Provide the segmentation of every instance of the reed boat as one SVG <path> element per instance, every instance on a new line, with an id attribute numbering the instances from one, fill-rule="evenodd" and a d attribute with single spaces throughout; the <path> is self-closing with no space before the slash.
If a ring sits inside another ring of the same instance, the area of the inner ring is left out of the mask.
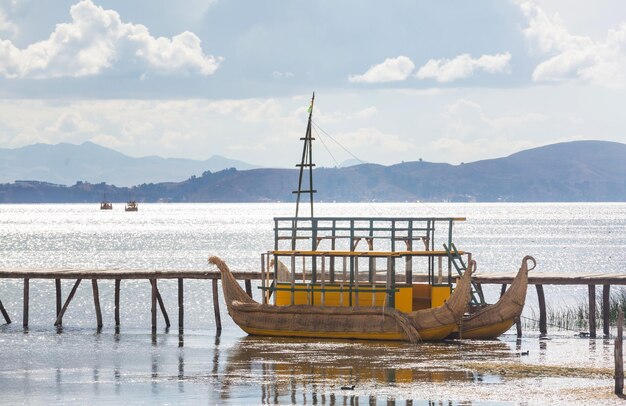
<path id="1" fill-rule="evenodd" d="M 106 194 L 104 194 L 103 199 L 100 205 L 100 209 L 103 210 L 112 210 L 112 203 L 106 200 Z"/>
<path id="2" fill-rule="evenodd" d="M 208 258 L 221 272 L 224 295 L 229 313 L 236 324 L 250 335 L 282 337 L 301 337 L 406 341 L 436 341 L 451 337 L 488 339 L 497 337 L 510 328 L 523 309 L 528 280 L 528 262 L 536 263 L 529 255 L 523 259 L 521 268 L 510 288 L 495 305 L 486 305 L 482 291 L 470 278 L 477 266 L 470 253 L 457 249 L 453 240 L 453 226 L 466 218 L 450 217 L 322 217 L 314 215 L 313 196 L 312 127 L 313 94 L 303 149 L 297 191 L 295 217 L 274 217 L 274 247 L 261 255 L 261 302 L 256 302 L 239 285 L 225 262 L 215 256 Z M 310 216 L 300 216 L 300 198 L 308 196 L 310 203 Z M 481 309 L 472 314 L 465 314 L 468 308 Z"/>
<path id="3" fill-rule="evenodd" d="M 467 339 L 494 339 L 510 329 L 522 313 L 525 304 L 528 282 L 528 272 L 536 267 L 536 260 L 531 256 L 525 256 L 522 261 L 522 264 L 518 272 L 511 285 L 495 304 L 486 305 L 474 313 L 467 315 L 463 317 L 459 326 L 459 330 L 453 334 L 453 336 Z M 530 262 L 532 262 L 532 267 L 528 267 Z"/>
<path id="4" fill-rule="evenodd" d="M 280 306 L 257 303 L 240 286 L 228 267 L 219 257 L 211 256 L 209 262 L 217 266 L 221 273 L 223 291 L 229 314 L 237 325 L 249 334 L 256 335 L 282 337 L 303 337 L 408 341 L 412 342 L 440 340 L 450 335 L 465 312 L 469 301 L 471 277 L 473 262 L 460 280 L 454 291 L 445 303 L 434 308 L 419 310 L 406 313 L 390 307 L 360 306 L 320 306 L 299 304 Z"/>

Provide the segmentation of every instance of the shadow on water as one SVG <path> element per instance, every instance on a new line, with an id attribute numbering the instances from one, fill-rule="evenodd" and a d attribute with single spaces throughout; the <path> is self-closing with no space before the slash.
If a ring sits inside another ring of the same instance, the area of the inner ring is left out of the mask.
<path id="1" fill-rule="evenodd" d="M 510 346 L 498 341 L 480 342 L 457 341 L 441 343 L 423 343 L 417 346 L 405 343 L 383 343 L 360 341 L 290 339 L 255 337 L 246 337 L 237 341 L 228 349 L 223 374 L 221 396 L 222 402 L 237 399 L 245 393 L 251 398 L 255 398 L 254 391 L 261 391 L 256 396 L 263 403 L 281 403 L 304 404 L 308 403 L 355 404 L 362 402 L 375 404 L 382 400 L 396 401 L 386 395 L 381 400 L 371 395 L 401 385 L 413 385 L 421 383 L 438 384 L 488 382 L 500 382 L 500 376 L 479 373 L 458 367 L 458 359 L 479 360 L 487 357 L 511 355 Z M 216 368 L 218 361 L 216 357 L 213 364 Z"/>

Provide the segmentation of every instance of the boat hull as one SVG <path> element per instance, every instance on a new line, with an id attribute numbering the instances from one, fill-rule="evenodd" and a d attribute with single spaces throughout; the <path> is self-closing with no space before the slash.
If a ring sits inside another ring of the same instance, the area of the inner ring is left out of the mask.
<path id="1" fill-rule="evenodd" d="M 237 325 L 249 334 L 262 336 L 355 339 L 417 342 L 442 340 L 451 334 L 456 328 L 465 311 L 469 299 L 472 265 L 458 283 L 455 290 L 446 303 L 438 307 L 405 313 L 389 307 L 345 307 L 300 305 L 278 306 L 257 303 L 248 296 L 239 285 L 225 263 L 216 257 L 211 257 L 210 262 L 218 266 L 222 274 L 222 286 L 229 314 Z"/>
<path id="2" fill-rule="evenodd" d="M 450 338 L 476 339 L 495 339 L 510 329 L 521 314 L 524 307 L 528 282 L 528 272 L 536 267 L 536 260 L 531 256 L 525 256 L 522 261 L 522 265 L 518 272 L 510 287 L 499 300 L 496 304 L 489 305 L 475 313 L 465 317 L 461 321 L 459 330 L 452 333 Z M 528 267 L 530 262 L 532 262 L 532 267 Z"/>

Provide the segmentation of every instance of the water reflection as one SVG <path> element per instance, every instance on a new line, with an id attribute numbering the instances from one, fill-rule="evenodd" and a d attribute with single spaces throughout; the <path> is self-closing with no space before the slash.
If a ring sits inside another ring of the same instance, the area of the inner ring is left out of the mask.
<path id="1" fill-rule="evenodd" d="M 451 383 L 499 382 L 499 376 L 482 374 L 458 367 L 458 360 L 478 360 L 497 355 L 511 355 L 510 346 L 498 341 L 484 342 L 423 343 L 417 346 L 404 343 L 385 343 L 331 340 L 318 341 L 303 339 L 288 339 L 255 337 L 246 337 L 237 341 L 228 349 L 222 383 L 221 400 L 226 401 L 235 399 L 243 392 L 256 389 L 262 403 L 277 403 L 308 404 L 328 403 L 358 404 L 360 398 L 361 402 L 376 404 L 383 400 L 395 405 L 395 399 L 386 397 L 379 399 L 370 395 L 380 389 L 391 390 L 398 385 L 409 385 L 419 383 Z M 214 369 L 219 360 L 214 358 Z M 364 390 L 368 396 L 359 396 Z"/>

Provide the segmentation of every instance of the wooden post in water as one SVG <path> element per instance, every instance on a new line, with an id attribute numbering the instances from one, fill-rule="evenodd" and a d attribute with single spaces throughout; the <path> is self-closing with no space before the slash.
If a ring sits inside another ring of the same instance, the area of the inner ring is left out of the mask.
<path id="1" fill-rule="evenodd" d="M 543 285 L 537 284 L 539 285 L 535 285 L 537 293 L 540 313 L 539 323 L 540 335 L 547 335 L 547 319 L 545 299 Z"/>
<path id="2" fill-rule="evenodd" d="M 253 298 L 253 296 L 251 284 L 251 280 L 249 279 L 245 279 L 245 290 L 249 297 L 252 298 Z"/>
<path id="3" fill-rule="evenodd" d="M 158 286 L 156 286 L 156 295 L 157 301 L 162 314 L 163 315 L 166 326 L 167 329 L 171 326 L 168 314 L 167 313 L 162 297 L 159 290 L 158 291 Z M 154 284 L 156 285 L 158 279 L 154 279 Z"/>
<path id="4" fill-rule="evenodd" d="M 617 336 L 615 339 L 614 355 L 615 363 L 615 394 L 619 395 L 623 395 L 624 380 L 623 361 L 623 335 L 624 315 L 622 309 L 620 309 L 619 312 L 617 324 Z"/>
<path id="5" fill-rule="evenodd" d="M 28 326 L 29 316 L 29 278 L 24 278 L 24 285 L 23 306 L 23 327 L 27 327 Z"/>
<path id="6" fill-rule="evenodd" d="M 69 304 L 73 298 L 80 283 L 81 283 L 81 279 L 77 279 L 66 300 L 59 314 L 58 314 L 54 324 L 55 326 L 59 326 L 62 325 L 62 320 L 63 316 L 66 311 Z"/>
<path id="7" fill-rule="evenodd" d="M 588 285 L 589 315 L 589 338 L 596 338 L 596 316 L 595 318 L 596 312 L 596 286 L 592 284 Z"/>
<path id="8" fill-rule="evenodd" d="M 602 308 L 603 318 L 603 332 L 606 337 L 608 337 L 610 332 L 609 316 L 610 310 L 610 285 L 603 285 L 603 304 Z"/>
<path id="9" fill-rule="evenodd" d="M 55 280 L 56 301 L 56 314 L 57 316 L 60 312 L 62 307 L 62 296 L 61 285 L 61 281 L 58 277 Z"/>
<path id="10" fill-rule="evenodd" d="M 93 297 L 95 309 L 97 324 L 97 329 L 99 330 L 103 327 L 101 310 L 99 298 L 99 292 L 97 279 L 92 279 L 92 285 Z"/>
<path id="11" fill-rule="evenodd" d="M 119 312 L 120 298 L 120 291 L 121 279 L 115 279 L 114 296 L 114 307 L 115 325 L 117 328 L 120 324 L 120 316 Z"/>
<path id="12" fill-rule="evenodd" d="M 151 323 L 152 331 L 155 332 L 157 327 L 157 312 L 156 308 L 157 304 L 157 290 L 156 279 L 154 278 L 150 278 L 151 286 Z"/>
<path id="13" fill-rule="evenodd" d="M 0 311 L 2 314 L 5 320 L 6 324 L 11 324 L 11 320 L 3 305 L 2 304 L 1 300 L 0 302 Z"/>
<path id="14" fill-rule="evenodd" d="M 213 278 L 212 282 L 212 286 L 213 300 L 215 319 L 216 327 L 217 331 L 221 331 L 222 328 L 221 323 L 221 318 L 219 308 L 218 285 L 218 280 Z"/>
<path id="15" fill-rule="evenodd" d="M 183 330 L 184 326 L 184 305 L 183 278 L 178 278 L 178 320 L 179 330 Z"/>

